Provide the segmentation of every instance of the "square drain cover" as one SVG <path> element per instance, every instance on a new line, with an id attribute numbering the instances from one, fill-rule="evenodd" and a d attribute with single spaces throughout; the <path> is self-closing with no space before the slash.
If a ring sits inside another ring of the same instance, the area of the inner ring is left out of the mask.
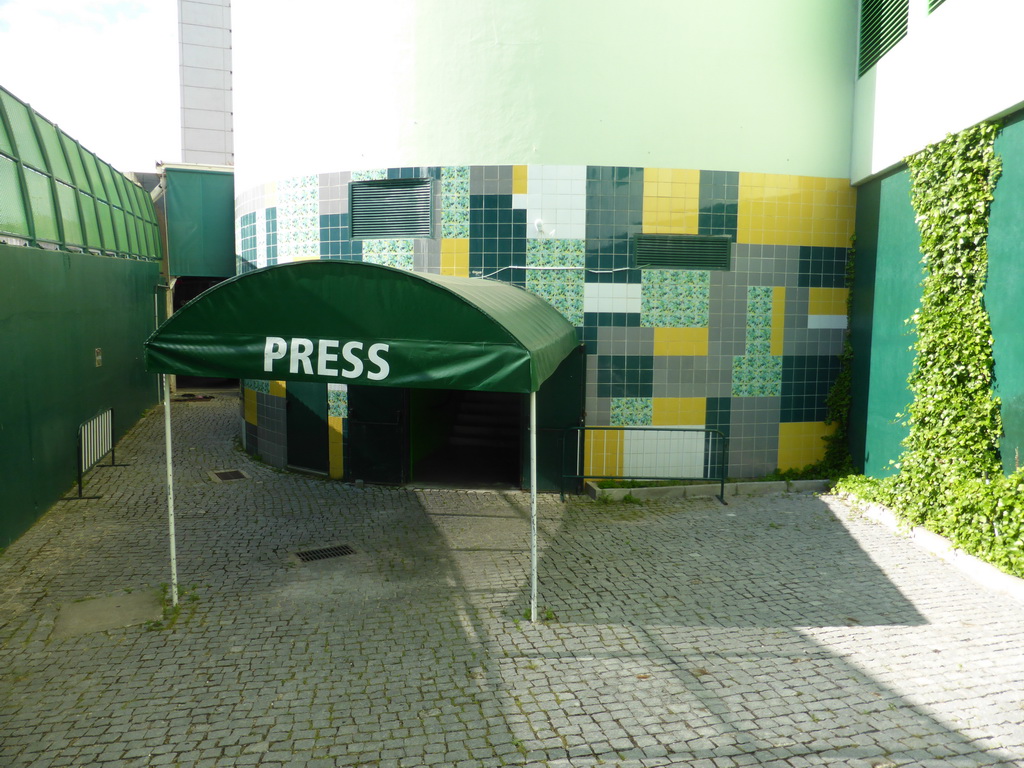
<path id="1" fill-rule="evenodd" d="M 225 470 L 213 471 L 209 473 L 214 480 L 218 482 L 224 482 L 236 480 L 247 479 L 248 476 L 243 471 L 231 469 L 233 470 Z"/>
<path id="2" fill-rule="evenodd" d="M 297 552 L 296 555 L 302 562 L 309 562 L 335 558 L 356 553 L 354 549 L 346 545 L 336 545 L 322 548 Z"/>

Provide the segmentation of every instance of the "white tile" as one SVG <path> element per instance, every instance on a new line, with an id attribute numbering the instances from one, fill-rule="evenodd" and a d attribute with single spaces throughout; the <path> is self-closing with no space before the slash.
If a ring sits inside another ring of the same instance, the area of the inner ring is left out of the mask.
<path id="1" fill-rule="evenodd" d="M 846 329 L 848 326 L 848 319 L 846 315 L 808 315 L 808 329 Z"/>
<path id="2" fill-rule="evenodd" d="M 641 285 L 606 283 L 585 283 L 584 288 L 584 312 L 593 312 L 639 313 L 641 309 Z"/>
<path id="3" fill-rule="evenodd" d="M 623 474 L 670 477 L 703 477 L 705 434 L 698 432 L 668 432 L 654 428 L 649 431 L 625 431 L 623 443 Z"/>

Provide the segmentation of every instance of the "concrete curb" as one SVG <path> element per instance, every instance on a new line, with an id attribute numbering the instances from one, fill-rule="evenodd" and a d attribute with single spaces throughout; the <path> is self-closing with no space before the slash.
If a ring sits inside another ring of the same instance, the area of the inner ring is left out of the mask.
<path id="1" fill-rule="evenodd" d="M 990 564 L 953 546 L 947 539 L 920 526 L 910 528 L 890 509 L 874 502 L 866 502 L 851 494 L 840 494 L 837 498 L 851 505 L 855 505 L 862 510 L 865 517 L 886 527 L 895 532 L 906 535 L 920 548 L 951 564 L 974 581 L 992 590 L 1009 596 L 1024 604 L 1024 579 L 1007 574 Z"/>
<path id="2" fill-rule="evenodd" d="M 600 489 L 595 481 L 585 481 L 585 493 L 593 499 L 604 497 L 614 501 L 621 501 L 628 495 L 636 499 L 647 500 L 717 496 L 721 487 L 719 483 L 660 487 Z M 745 482 L 731 482 L 724 484 L 725 497 L 758 495 L 789 492 L 823 492 L 829 490 L 831 482 L 827 480 L 810 480 Z"/>

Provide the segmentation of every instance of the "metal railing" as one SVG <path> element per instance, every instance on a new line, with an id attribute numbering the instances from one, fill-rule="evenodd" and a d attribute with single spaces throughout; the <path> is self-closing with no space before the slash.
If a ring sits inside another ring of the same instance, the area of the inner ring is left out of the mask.
<path id="1" fill-rule="evenodd" d="M 724 490 L 728 469 L 728 438 L 722 430 L 705 428 L 642 426 L 591 426 L 567 428 L 564 432 L 561 483 L 561 499 L 565 498 L 566 480 L 600 480 L 604 479 L 623 480 L 683 481 L 708 480 L 717 481 L 720 486 L 719 500 L 725 505 Z M 567 472 L 570 460 L 574 460 L 576 473 Z M 610 465 L 617 473 L 608 474 Z M 575 446 L 575 456 L 570 455 Z"/>
<path id="2" fill-rule="evenodd" d="M 78 494 L 77 499 L 96 498 L 83 496 L 83 482 L 84 474 L 97 465 L 109 454 L 111 459 L 109 466 L 127 466 L 116 464 L 116 459 L 114 440 L 114 409 L 107 409 L 79 425 L 76 444 L 76 454 Z"/>

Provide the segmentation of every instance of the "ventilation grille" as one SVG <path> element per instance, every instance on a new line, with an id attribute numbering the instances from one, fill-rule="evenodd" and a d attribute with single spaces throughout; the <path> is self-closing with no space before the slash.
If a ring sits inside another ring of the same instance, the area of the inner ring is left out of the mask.
<path id="1" fill-rule="evenodd" d="M 310 562 L 334 558 L 354 554 L 356 551 L 347 545 L 336 545 L 322 548 L 297 552 L 296 555 L 302 562 Z"/>
<path id="2" fill-rule="evenodd" d="M 676 269 L 729 271 L 731 264 L 731 237 L 725 236 L 676 235 L 635 235 L 635 264 L 637 268 L 654 269 Z"/>
<path id="3" fill-rule="evenodd" d="M 862 0 L 861 10 L 858 76 L 862 76 L 907 34 L 909 0 Z M 933 7 L 938 4 L 933 1 Z"/>
<path id="4" fill-rule="evenodd" d="M 433 237 L 432 196 L 432 184 L 429 178 L 415 179 L 394 179 L 352 182 L 350 189 L 351 237 L 357 239 L 428 238 Z"/>

